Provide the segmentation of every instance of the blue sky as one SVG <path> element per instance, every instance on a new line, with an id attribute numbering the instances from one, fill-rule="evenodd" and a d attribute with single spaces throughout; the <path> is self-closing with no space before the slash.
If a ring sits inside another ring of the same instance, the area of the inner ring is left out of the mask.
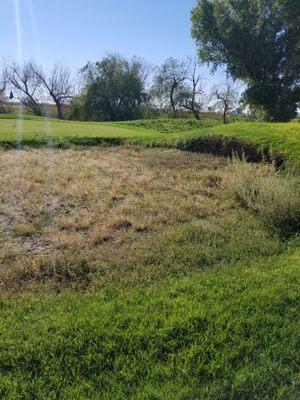
<path id="1" fill-rule="evenodd" d="M 179 58 L 195 54 L 195 45 L 190 34 L 191 25 L 190 18 L 191 9 L 195 6 L 197 0 L 24 0 L 0 0 L 0 17 L 1 25 L 0 46 L 2 59 L 12 58 L 35 59 L 40 61 L 46 68 L 50 68 L 57 61 L 63 62 L 75 72 L 89 60 L 93 61 L 97 60 L 107 52 L 116 51 L 126 56 L 139 55 L 156 65 L 161 63 L 167 58 L 171 56 Z M 19 34 L 20 42 L 18 51 L 18 34 L 16 12 L 19 8 Z"/>

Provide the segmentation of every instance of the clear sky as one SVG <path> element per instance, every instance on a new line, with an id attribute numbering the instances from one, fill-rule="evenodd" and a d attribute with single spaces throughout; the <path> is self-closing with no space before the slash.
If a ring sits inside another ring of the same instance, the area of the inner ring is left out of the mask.
<path id="1" fill-rule="evenodd" d="M 88 61 L 95 61 L 99 59 L 107 52 L 116 51 L 126 56 L 138 55 L 157 65 L 169 57 L 183 58 L 188 55 L 194 55 L 196 51 L 190 32 L 191 28 L 190 15 L 191 9 L 196 5 L 196 0 L 0 0 L 0 11 L 1 31 L 0 40 L 0 55 L 2 59 L 12 58 L 25 60 L 30 59 L 35 59 L 39 61 L 48 69 L 57 61 L 63 62 L 75 72 Z"/>

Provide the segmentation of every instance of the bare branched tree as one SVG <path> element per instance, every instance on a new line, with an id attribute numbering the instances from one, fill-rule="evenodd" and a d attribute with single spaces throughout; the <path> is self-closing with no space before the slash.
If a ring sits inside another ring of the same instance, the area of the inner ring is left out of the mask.
<path id="1" fill-rule="evenodd" d="M 186 80 L 187 84 L 184 85 L 178 95 L 179 99 L 180 106 L 185 109 L 191 111 L 196 119 L 200 120 L 200 113 L 204 105 L 205 100 L 204 91 L 201 85 L 201 78 L 198 61 L 196 57 L 192 59 L 189 59 L 188 63 L 189 65 L 189 71 Z"/>
<path id="2" fill-rule="evenodd" d="M 222 111 L 223 116 L 223 123 L 226 124 L 228 123 L 228 116 L 232 110 L 238 103 L 238 93 L 236 89 L 232 80 L 228 79 L 227 78 L 226 82 L 220 85 L 216 86 L 212 89 L 212 97 L 216 99 L 215 108 Z"/>
<path id="3" fill-rule="evenodd" d="M 40 82 L 33 73 L 33 63 L 31 62 L 26 63 L 23 65 L 19 65 L 13 61 L 4 65 L 2 76 L 3 74 L 3 80 L 7 85 L 9 87 L 15 90 L 15 96 L 19 99 L 20 103 L 32 111 L 35 115 L 40 116 L 42 115 L 42 110 L 39 102 L 40 94 Z"/>
<path id="4" fill-rule="evenodd" d="M 179 105 L 177 95 L 182 87 L 188 75 L 188 66 L 186 62 L 177 60 L 173 58 L 168 58 L 165 62 L 157 71 L 154 77 L 154 83 L 153 92 L 159 97 L 166 97 L 169 101 L 174 117 L 177 117 L 178 113 L 178 107 Z"/>
<path id="5" fill-rule="evenodd" d="M 57 117 L 62 120 L 63 116 L 63 108 L 66 102 L 73 97 L 73 84 L 71 80 L 71 74 L 69 70 L 61 64 L 57 63 L 54 67 L 49 76 L 44 72 L 42 68 L 32 64 L 33 70 L 33 74 L 44 90 L 54 103 L 57 109 Z"/>

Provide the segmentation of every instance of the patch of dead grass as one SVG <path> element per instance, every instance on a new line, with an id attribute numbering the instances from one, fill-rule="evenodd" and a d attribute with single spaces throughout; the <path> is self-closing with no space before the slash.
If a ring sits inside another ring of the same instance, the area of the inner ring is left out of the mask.
<path id="1" fill-rule="evenodd" d="M 83 279 L 76 278 L 80 273 L 80 263 L 75 263 L 76 254 L 85 253 L 85 264 L 93 265 L 106 252 L 112 253 L 124 245 L 136 244 L 149 233 L 158 232 L 177 224 L 215 215 L 230 208 L 231 204 L 221 199 L 219 184 L 225 171 L 226 160 L 207 155 L 187 153 L 175 150 L 145 149 L 134 147 L 114 147 L 112 148 L 92 148 L 80 150 L 56 150 L 34 149 L 17 151 L 1 151 L 0 166 L 0 215 L 0 278 L 6 282 L 3 286 L 7 290 L 20 289 L 23 282 L 44 280 L 48 278 L 65 284 L 68 280 L 82 284 Z M 55 273 L 51 268 L 50 258 L 55 259 L 61 273 Z M 68 272 L 72 261 L 77 272 Z"/>

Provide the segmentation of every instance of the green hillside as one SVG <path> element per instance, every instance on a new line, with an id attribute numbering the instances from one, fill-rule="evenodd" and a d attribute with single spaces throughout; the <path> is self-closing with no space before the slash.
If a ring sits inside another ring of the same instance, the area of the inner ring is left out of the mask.
<path id="1" fill-rule="evenodd" d="M 110 123 L 99 123 L 50 120 L 32 117 L 28 117 L 23 121 L 17 120 L 15 128 L 13 120 L 2 117 L 0 121 L 0 145 L 7 147 L 14 147 L 18 145 L 41 146 L 48 145 L 48 146 L 91 145 L 104 143 L 117 144 L 125 142 L 131 142 L 145 145 L 174 147 L 186 149 L 201 149 L 201 145 L 194 144 L 197 139 L 205 139 L 206 150 L 222 147 L 228 151 L 246 149 L 248 145 L 253 146 L 259 150 L 264 149 L 284 157 L 287 160 L 291 160 L 295 166 L 300 167 L 300 123 L 266 123 L 240 122 L 224 125 L 215 119 L 204 118 L 202 122 L 187 119 L 179 120 L 156 120 L 144 120 L 114 124 Z"/>

